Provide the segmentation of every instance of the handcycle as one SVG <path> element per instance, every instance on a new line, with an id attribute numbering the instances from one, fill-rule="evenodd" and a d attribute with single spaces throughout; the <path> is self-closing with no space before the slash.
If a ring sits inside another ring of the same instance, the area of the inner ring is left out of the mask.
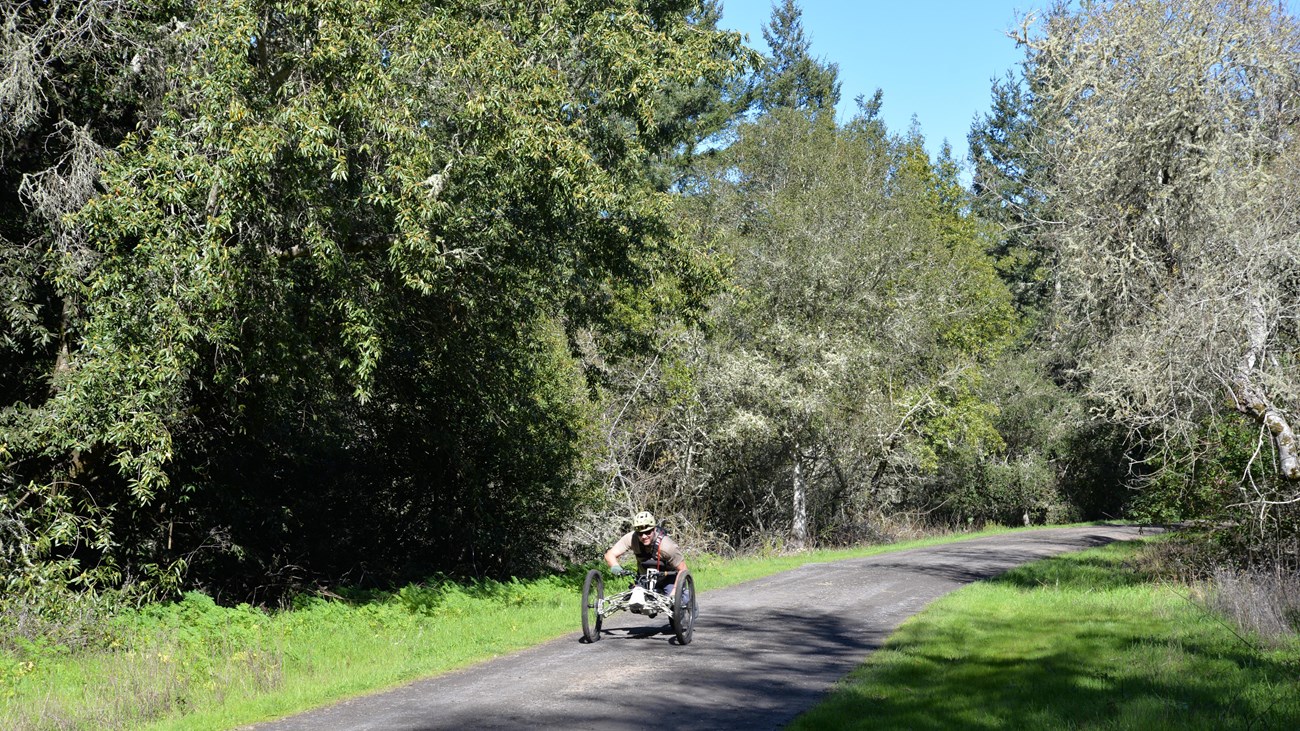
<path id="1" fill-rule="evenodd" d="M 653 567 L 655 561 L 642 562 L 643 570 L 625 591 L 605 597 L 603 571 L 593 568 L 586 576 L 582 591 L 582 620 L 583 636 L 589 643 L 598 641 L 601 636 L 603 621 L 619 611 L 628 611 L 652 618 L 661 613 L 668 614 L 671 626 L 679 644 L 684 645 L 691 643 L 698 606 L 693 579 L 689 572 L 661 571 Z M 660 581 L 673 582 L 674 589 L 671 595 L 658 591 Z"/>

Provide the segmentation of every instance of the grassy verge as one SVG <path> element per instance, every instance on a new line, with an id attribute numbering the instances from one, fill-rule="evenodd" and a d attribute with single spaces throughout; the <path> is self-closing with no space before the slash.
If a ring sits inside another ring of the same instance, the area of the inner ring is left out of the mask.
<path id="1" fill-rule="evenodd" d="M 976 584 L 943 598 L 906 623 L 822 704 L 798 719 L 792 729 L 1134 729 L 1300 729 L 1300 642 L 1268 649 L 1186 598 L 1187 588 L 1161 583 L 1141 568 L 1142 544 L 1118 544 L 1082 553 L 1066 555 L 1016 569 L 997 580 Z"/>
<path id="2" fill-rule="evenodd" d="M 268 613 L 252 607 L 220 608 L 202 594 L 190 594 L 177 604 L 153 606 L 119 618 L 109 632 L 114 639 L 107 649 L 72 654 L 57 647 L 30 647 L 20 654 L 0 654 L 0 729 L 222 729 L 271 718 L 449 670 L 579 631 L 578 595 L 585 566 L 566 574 L 528 582 L 486 582 L 471 586 L 448 583 L 409 586 L 397 592 L 338 601 L 305 598 L 291 611 Z M 888 545 L 790 555 L 772 554 L 726 559 L 706 555 L 689 557 L 700 590 L 731 585 L 813 562 L 869 555 L 1005 532 L 997 529 L 974 534 L 957 534 Z"/>

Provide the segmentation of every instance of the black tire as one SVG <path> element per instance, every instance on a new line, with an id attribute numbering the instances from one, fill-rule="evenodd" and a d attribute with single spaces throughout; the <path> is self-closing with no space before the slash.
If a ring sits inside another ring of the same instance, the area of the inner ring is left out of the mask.
<path id="1" fill-rule="evenodd" d="M 600 604 L 604 597 L 603 584 L 603 573 L 598 569 L 593 569 L 587 573 L 582 592 L 582 622 L 583 636 L 587 642 L 594 643 L 600 639 L 602 623 L 603 621 L 599 613 Z"/>
<path id="2" fill-rule="evenodd" d="M 679 644 L 686 645 L 692 641 L 694 625 L 698 612 L 697 598 L 692 577 L 688 572 L 678 576 L 675 584 L 673 598 L 673 610 L 671 625 Z"/>

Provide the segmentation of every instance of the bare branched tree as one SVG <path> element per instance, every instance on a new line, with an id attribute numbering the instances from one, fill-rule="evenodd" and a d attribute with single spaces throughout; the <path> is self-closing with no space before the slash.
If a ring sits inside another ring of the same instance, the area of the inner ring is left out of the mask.
<path id="1" fill-rule="evenodd" d="M 1148 436 L 1155 447 L 1187 448 L 1199 426 L 1235 411 L 1259 422 L 1262 459 L 1272 456 L 1275 472 L 1293 486 L 1300 477 L 1300 456 L 1294 431 L 1300 390 L 1296 335 L 1300 210 L 1296 202 L 1297 124 L 1300 120 L 1300 31 L 1278 3 L 1255 0 L 1125 0 L 1111 3 L 1085 3 L 1077 12 L 1058 7 L 1034 33 L 1024 35 L 1046 127 L 1038 154 L 1050 179 L 1042 181 L 1057 215 L 1047 232 L 1059 258 L 1058 280 L 1063 330 L 1075 345 L 1091 391 L 1111 417 Z M 1259 507 L 1279 499 L 1262 494 L 1246 496 Z"/>

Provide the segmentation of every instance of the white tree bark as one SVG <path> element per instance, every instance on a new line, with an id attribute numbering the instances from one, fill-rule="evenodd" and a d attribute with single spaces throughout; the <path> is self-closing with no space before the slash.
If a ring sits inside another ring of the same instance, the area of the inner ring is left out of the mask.
<path id="1" fill-rule="evenodd" d="M 803 455 L 797 443 L 794 450 L 792 544 L 795 549 L 802 550 L 806 547 L 807 535 L 806 487 L 803 474 Z"/>
<path id="2" fill-rule="evenodd" d="M 1257 295 L 1251 303 L 1251 320 L 1248 325 L 1248 348 L 1238 367 L 1236 379 L 1232 389 L 1232 396 L 1237 410 L 1256 419 L 1268 430 L 1277 453 L 1280 473 L 1289 480 L 1300 480 L 1300 458 L 1297 454 L 1295 434 L 1284 412 L 1274 406 L 1264 389 L 1258 385 L 1257 368 L 1264 356 L 1269 332 L 1264 307 Z"/>

